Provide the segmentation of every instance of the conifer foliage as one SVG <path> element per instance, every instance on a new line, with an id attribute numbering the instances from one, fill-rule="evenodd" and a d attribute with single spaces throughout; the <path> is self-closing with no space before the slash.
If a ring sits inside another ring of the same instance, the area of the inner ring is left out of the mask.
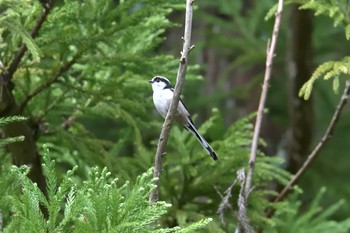
<path id="1" fill-rule="evenodd" d="M 20 121 L 25 121 L 26 119 L 25 117 L 17 116 L 12 116 L 10 117 L 0 118 L 0 127 L 4 127 L 3 126 L 13 122 Z M 5 138 L 0 141 L 0 147 L 4 147 L 9 144 L 12 143 L 22 141 L 24 140 L 24 137 L 22 136 L 19 136 L 15 137 L 9 137 Z"/>
<path id="2" fill-rule="evenodd" d="M 207 219 L 194 223 L 187 227 L 163 228 L 153 223 L 168 211 L 170 205 L 164 202 L 149 203 L 147 198 L 153 186 L 152 181 L 151 170 L 139 176 L 132 188 L 128 183 L 120 185 L 117 179 L 111 177 L 111 173 L 105 169 L 93 168 L 89 174 L 89 178 L 80 185 L 75 184 L 73 178 L 76 168 L 67 172 L 62 181 L 58 183 L 55 171 L 55 162 L 49 158 L 49 150 L 45 149 L 43 166 L 47 185 L 47 198 L 39 189 L 26 175 L 29 171 L 27 167 L 15 167 L 1 171 L 4 178 L 0 183 L 1 190 L 0 205 L 5 213 L 12 213 L 11 219 L 6 215 L 2 216 L 9 222 L 5 222 L 4 232 L 193 232 L 207 225 L 211 220 Z M 40 203 L 48 211 L 48 217 L 46 220 L 40 208 Z M 18 197 L 14 195 L 17 186 L 22 190 Z"/>
<path id="3" fill-rule="evenodd" d="M 234 185 L 237 171 L 246 168 L 252 135 L 254 113 L 246 116 L 225 128 L 223 112 L 215 109 L 211 112 L 212 117 L 198 128 L 208 139 L 220 157 L 218 163 L 213 163 L 190 134 L 175 125 L 171 133 L 160 180 L 160 202 L 148 203 L 149 192 L 154 188 L 151 175 L 157 135 L 163 119 L 154 117 L 147 80 L 158 74 L 166 75 L 173 83 L 179 60 L 164 53 L 160 48 L 164 33 L 168 28 L 177 26 L 166 18 L 175 10 L 185 8 L 182 0 L 82 0 L 0 0 L 0 100 L 0 128 L 4 138 L 0 140 L 0 231 L 11 232 L 233 232 L 237 225 L 236 216 L 239 185 Z M 283 168 L 281 159 L 267 156 L 262 151 L 258 151 L 254 181 L 247 214 L 254 229 L 264 228 L 272 232 L 286 231 L 287 227 L 283 223 L 299 222 L 295 228 L 300 232 L 318 229 L 314 224 L 319 224 L 330 230 L 336 226 L 329 219 L 343 202 L 337 203 L 329 208 L 325 214 L 319 215 L 321 195 L 317 196 L 311 207 L 303 215 L 299 214 L 298 195 L 277 204 L 271 204 L 266 197 L 277 195 L 276 191 L 268 189 L 272 180 L 285 185 L 291 176 Z M 264 57 L 265 44 L 253 36 L 260 33 L 262 10 L 271 2 L 259 1 L 264 8 L 256 8 L 255 17 L 250 17 L 248 28 L 242 15 L 236 23 L 245 39 L 232 41 L 225 33 L 213 34 L 226 52 L 227 48 L 245 50 L 246 54 L 232 63 L 231 70 L 250 61 L 257 63 Z M 336 63 L 327 63 L 319 68 L 309 83 L 309 93 L 315 79 L 328 72 L 329 78 L 342 74 L 347 74 L 348 58 Z M 210 25 L 220 24 L 228 30 L 233 26 L 226 18 L 202 12 L 198 14 Z M 226 1 L 218 1 L 225 14 L 240 14 L 238 8 L 231 12 L 226 5 L 236 7 L 238 2 L 230 4 Z M 350 228 L 349 221 L 345 220 L 337 223 L 337 232 L 344 232 Z M 189 67 L 186 80 L 193 82 L 198 67 L 194 65 Z M 265 216 L 265 209 L 272 206 L 276 209 L 276 216 L 270 219 Z M 225 198 L 227 206 L 217 213 L 218 208 Z M 265 142 L 261 140 L 260 145 L 265 146 Z M 209 6 L 216 1 L 208 1 Z M 223 193 L 230 186 L 229 192 Z"/>
<path id="4" fill-rule="evenodd" d="M 103 164 L 103 158 L 113 145 L 105 137 L 95 138 L 96 127 L 83 124 L 81 119 L 84 118 L 84 124 L 92 118 L 98 118 L 116 125 L 118 136 L 128 134 L 133 136 L 125 144 L 139 150 L 141 145 L 140 126 L 149 120 L 145 110 L 148 105 L 144 97 L 149 93 L 147 81 L 152 75 L 174 69 L 177 63 L 168 56 L 151 53 L 163 39 L 159 36 L 169 27 L 173 25 L 165 16 L 175 9 L 177 1 L 123 1 L 119 3 L 109 0 L 67 1 L 48 1 L 44 6 L 51 7 L 44 21 L 40 21 L 46 8 L 37 0 L 17 1 L 0 1 L 1 7 L 5 13 L 1 16 L 5 26 L 2 30 L 1 39 L 1 60 L 4 65 L 3 77 L 11 78 L 6 83 L 4 93 L 10 96 L 0 115 L 4 116 L 14 113 L 28 116 L 28 126 L 32 132 L 33 142 L 39 145 L 46 143 L 55 151 L 64 151 L 71 165 L 88 161 L 92 164 Z M 22 47 L 28 50 L 22 57 L 12 77 L 8 77 L 10 69 Z M 30 31 L 37 27 L 39 21 L 41 23 L 38 32 L 31 36 Z M 20 136 L 24 130 L 20 127 L 16 133 Z M 20 146 L 31 146 L 37 150 L 32 142 Z M 75 151 L 80 151 L 77 157 Z"/>

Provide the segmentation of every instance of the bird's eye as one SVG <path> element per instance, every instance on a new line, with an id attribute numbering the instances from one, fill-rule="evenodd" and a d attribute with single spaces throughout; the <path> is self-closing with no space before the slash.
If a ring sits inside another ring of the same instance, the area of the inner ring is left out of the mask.
<path id="1" fill-rule="evenodd" d="M 158 80 L 157 78 L 156 82 L 160 82 L 159 78 Z"/>

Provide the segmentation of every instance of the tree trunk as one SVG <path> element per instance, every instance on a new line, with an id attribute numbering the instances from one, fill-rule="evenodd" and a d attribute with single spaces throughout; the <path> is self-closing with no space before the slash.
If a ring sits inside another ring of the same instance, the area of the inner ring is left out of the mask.
<path id="1" fill-rule="evenodd" d="M 28 165 L 30 167 L 30 171 L 28 175 L 32 181 L 37 183 L 38 187 L 46 194 L 46 190 L 45 179 L 42 172 L 41 160 L 40 159 L 33 133 L 27 122 L 22 121 L 8 124 L 4 127 L 4 132 L 6 137 L 24 136 L 25 137 L 24 141 L 12 143 L 7 146 L 7 148 L 10 153 L 12 157 L 13 163 L 18 166 L 24 165 Z M 7 84 L 3 83 L 2 89 L 2 93 L 0 105 L 0 117 L 13 116 L 20 114 L 18 105 L 16 103 L 15 99 L 11 90 L 10 91 L 11 81 Z"/>
<path id="2" fill-rule="evenodd" d="M 290 13 L 290 25 L 288 33 L 289 44 L 288 53 L 289 93 L 289 109 L 290 127 L 288 131 L 286 146 L 288 163 L 287 164 L 287 169 L 293 174 L 298 170 L 309 152 L 312 138 L 313 120 L 314 122 L 313 108 L 311 99 L 307 101 L 304 100 L 298 96 L 299 91 L 303 84 L 311 77 L 312 71 L 311 67 L 312 59 L 312 14 L 310 11 L 298 10 L 299 5 L 292 5 Z"/>

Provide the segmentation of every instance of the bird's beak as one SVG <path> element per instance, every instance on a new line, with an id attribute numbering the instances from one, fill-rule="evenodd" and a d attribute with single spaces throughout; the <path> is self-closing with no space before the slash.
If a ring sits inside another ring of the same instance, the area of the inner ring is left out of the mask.
<path id="1" fill-rule="evenodd" d="M 149 83 L 153 83 L 153 81 L 152 80 L 148 80 Z"/>

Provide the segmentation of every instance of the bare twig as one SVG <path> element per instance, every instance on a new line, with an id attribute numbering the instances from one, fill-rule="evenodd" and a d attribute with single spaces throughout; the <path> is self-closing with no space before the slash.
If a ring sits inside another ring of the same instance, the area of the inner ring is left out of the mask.
<path id="1" fill-rule="evenodd" d="M 222 195 L 219 190 L 215 187 L 214 187 L 217 192 L 221 198 L 222 199 L 219 205 L 217 212 L 219 215 L 220 220 L 223 225 L 225 225 L 225 218 L 224 220 L 225 210 L 228 209 L 232 209 L 232 207 L 230 203 L 230 199 L 232 195 L 232 190 L 236 183 L 237 183 L 237 179 L 235 179 L 235 180 L 224 193 L 226 195 L 224 196 Z"/>
<path id="2" fill-rule="evenodd" d="M 279 29 L 283 7 L 283 0 L 279 0 L 278 5 L 277 13 L 276 14 L 273 32 L 271 43 L 272 44 L 268 43 L 267 50 L 266 67 L 263 85 L 258 109 L 253 138 L 250 154 L 248 170 L 245 185 L 245 192 L 246 196 L 245 197 L 247 201 L 249 195 L 252 185 L 252 180 L 254 172 L 258 143 L 260 131 L 264 110 L 267 94 L 269 86 L 269 80 L 271 75 L 272 65 L 273 59 L 275 54 L 274 53 L 277 41 Z"/>
<path id="3" fill-rule="evenodd" d="M 57 82 L 59 77 L 63 75 L 64 73 L 68 71 L 81 55 L 81 53 L 77 53 L 71 60 L 61 67 L 59 71 L 46 82 L 44 83 L 40 86 L 36 88 L 33 92 L 26 96 L 26 97 L 20 105 L 19 110 L 19 112 L 22 112 L 30 100 L 37 95 L 46 89 L 50 87 L 53 83 Z"/>
<path id="4" fill-rule="evenodd" d="M 27 47 L 23 43 L 20 48 L 17 52 L 14 58 L 7 71 L 3 75 L 3 79 L 5 82 L 9 82 L 12 78 L 22 58 L 27 50 Z M 55 0 L 51 0 L 45 5 L 42 13 L 38 18 L 36 21 L 34 28 L 33 28 L 31 33 L 31 37 L 34 38 L 37 36 L 40 29 L 43 23 L 52 9 L 55 3 Z"/>
<path id="5" fill-rule="evenodd" d="M 246 197 L 250 195 L 249 194 L 245 192 L 245 173 L 243 168 L 237 171 L 237 179 L 241 185 L 241 189 L 239 195 L 237 203 L 238 207 L 238 211 L 237 215 L 238 225 L 236 232 L 253 233 L 255 232 L 253 228 L 250 223 L 250 221 L 247 215 L 247 201 Z"/>
<path id="6" fill-rule="evenodd" d="M 238 222 L 238 226 L 235 232 L 254 232 L 253 228 L 250 224 L 250 222 L 247 216 L 247 206 L 248 200 L 252 186 L 252 182 L 255 166 L 256 157 L 259 137 L 263 116 L 264 112 L 265 104 L 269 86 L 269 82 L 272 70 L 272 66 L 274 55 L 275 48 L 277 43 L 278 34 L 281 20 L 281 16 L 283 8 L 283 0 L 279 0 L 274 25 L 271 43 L 270 44 L 270 40 L 267 45 L 266 58 L 266 65 L 263 85 L 257 113 L 256 121 L 255 125 L 250 154 L 247 175 L 245 179 L 244 174 L 244 169 L 241 175 L 243 177 L 241 183 L 241 188 L 238 199 L 238 209 L 239 209 L 237 217 Z"/>
<path id="7" fill-rule="evenodd" d="M 350 92 L 350 80 L 347 80 L 344 91 L 330 122 L 324 134 L 316 146 L 298 171 L 292 178 L 289 182 L 279 194 L 273 202 L 278 202 L 282 200 L 289 194 L 293 187 L 298 181 L 315 159 L 320 151 L 326 144 L 331 137 L 332 137 L 335 126 L 339 119 L 341 113 L 343 109 L 349 98 Z M 275 209 L 269 209 L 266 214 L 267 217 L 271 217 L 274 213 Z"/>
<path id="8" fill-rule="evenodd" d="M 159 139 L 157 149 L 155 156 L 155 161 L 153 173 L 153 178 L 157 178 L 155 183 L 156 187 L 150 195 L 149 200 L 150 202 L 154 202 L 158 201 L 159 191 L 160 177 L 160 173 L 162 169 L 162 159 L 165 149 L 170 131 L 171 125 L 175 111 L 177 108 L 180 97 L 181 92 L 185 78 L 187 67 L 187 60 L 191 45 L 192 18 L 192 8 L 193 0 L 186 0 L 186 8 L 185 25 L 183 43 L 183 49 L 181 55 L 174 92 L 174 95 L 171 104 L 164 122 L 162 130 Z"/>

